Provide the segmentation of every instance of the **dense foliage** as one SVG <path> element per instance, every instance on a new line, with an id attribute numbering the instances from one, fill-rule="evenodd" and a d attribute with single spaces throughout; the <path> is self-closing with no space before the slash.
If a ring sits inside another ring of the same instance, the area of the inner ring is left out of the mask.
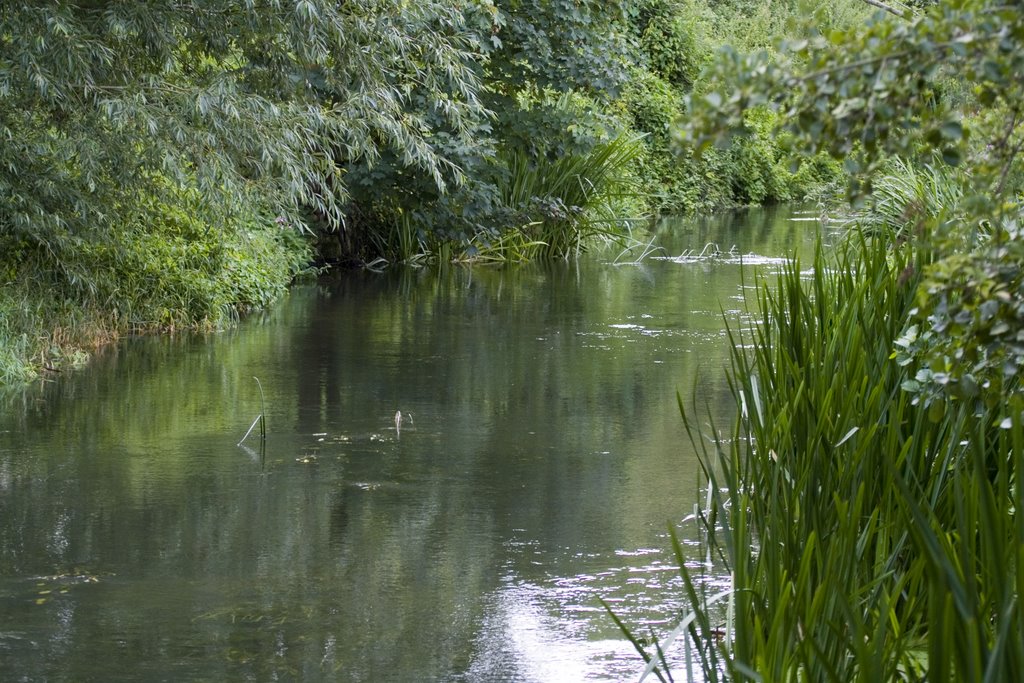
<path id="1" fill-rule="evenodd" d="M 839 176 L 839 165 L 822 158 L 812 169 L 796 175 L 789 171 L 789 160 L 766 124 L 773 116 L 768 110 L 750 113 L 751 137 L 718 154 L 681 163 L 671 145 L 669 127 L 685 113 L 684 94 L 705 85 L 700 74 L 719 44 L 747 33 L 748 7 L 679 0 L 649 0 L 610 2 L 534 2 L 498 2 L 489 40 L 481 41 L 481 97 L 491 114 L 469 146 L 438 136 L 449 158 L 466 171 L 466 182 L 445 192 L 437 192 L 426 175 L 391 158 L 371 165 L 360 160 L 346 167 L 353 199 L 348 207 L 353 230 L 341 238 L 341 251 L 355 252 L 366 261 L 381 255 L 387 260 L 408 260 L 410 255 L 382 249 L 370 236 L 411 229 L 418 258 L 438 258 L 452 250 L 463 255 L 493 254 L 491 244 L 507 244 L 510 236 L 526 245 L 539 224 L 544 235 L 573 225 L 562 216 L 575 216 L 586 222 L 589 213 L 637 217 L 660 211 L 702 211 L 802 197 Z M 510 203 L 510 187 L 523 184 L 518 172 L 534 172 L 553 160 L 570 154 L 582 157 L 623 136 L 639 138 L 638 149 L 611 174 L 580 178 L 594 192 L 570 201 L 554 188 L 535 186 L 536 195 Z M 827 25 L 849 25 L 857 14 L 826 19 Z M 786 18 L 798 10 L 787 5 L 777 11 Z M 544 253 L 563 256 L 564 250 L 541 248 Z M 599 183 L 602 178 L 618 188 L 611 192 Z"/>
<path id="2" fill-rule="evenodd" d="M 507 260 L 575 254 L 591 237 L 628 234 L 626 221 L 661 210 L 695 211 L 794 198 L 836 178 L 839 166 L 822 159 L 794 176 L 767 109 L 747 113 L 748 137 L 703 159 L 678 163 L 669 136 L 670 124 L 686 114 L 684 94 L 709 87 L 701 72 L 718 45 L 781 32 L 799 9 L 786 3 L 766 13 L 740 1 L 710 4 L 696 0 L 454 0 L 418 2 L 297 0 L 104 3 L 68 0 L 54 3 L 6 3 L 0 10 L 0 268 L 4 286 L 0 331 L 6 377 L 18 376 L 52 362 L 75 337 L 102 339 L 132 329 L 218 324 L 239 310 L 264 304 L 307 256 L 302 241 L 310 237 L 320 263 L 422 262 L 467 259 Z M 239 241 L 248 245 L 275 242 L 289 255 L 268 261 L 258 247 L 245 255 L 225 248 Z M 270 278 L 230 296 L 219 282 L 258 271 Z M 850 12 L 822 18 L 827 26 L 850 26 L 858 15 Z"/>
<path id="3" fill-rule="evenodd" d="M 917 303 L 900 344 L 901 362 L 917 370 L 908 387 L 922 391 L 926 402 L 942 396 L 998 402 L 1006 392 L 1019 390 L 1018 375 L 1024 363 L 1024 258 L 1020 229 L 1024 177 L 1020 156 L 1024 141 L 1021 124 L 1024 89 L 1024 14 L 1019 7 L 978 0 L 938 3 L 903 17 L 880 13 L 865 30 L 827 32 L 786 45 L 782 56 L 728 54 L 715 65 L 716 81 L 729 86 L 691 99 L 691 114 L 679 136 L 699 149 L 743 133 L 749 108 L 765 106 L 779 113 L 776 130 L 784 131 L 796 152 L 810 155 L 824 151 L 841 160 L 853 174 L 849 196 L 862 203 L 870 193 L 875 171 L 891 169 L 892 156 L 902 157 L 916 167 L 951 168 L 956 172 L 941 171 L 942 201 L 929 203 L 913 192 L 905 193 L 900 210 L 904 238 L 923 239 L 929 247 L 914 268 L 926 268 Z M 881 182 L 892 190 L 891 172 Z"/>
<path id="4" fill-rule="evenodd" d="M 447 163 L 428 142 L 431 123 L 407 111 L 409 92 L 416 88 L 428 96 L 441 122 L 462 135 L 482 111 L 469 61 L 474 35 L 466 29 L 461 4 L 422 3 L 399 9 L 368 0 L 342 4 L 313 1 L 273 3 L 266 7 L 210 0 L 187 5 L 159 1 L 113 5 L 85 2 L 44 5 L 7 4 L 0 15 L 0 37 L 5 45 L 0 77 L 3 84 L 4 190 L 11 197 L 4 209 L 4 225 L 34 241 L 61 227 L 103 229 L 120 217 L 112 212 L 132 209 L 131 193 L 141 188 L 152 193 L 154 172 L 169 174 L 179 183 L 198 185 L 210 205 L 249 198 L 251 184 L 260 183 L 258 197 L 293 211 L 302 205 L 340 218 L 336 158 L 377 157 L 383 148 L 400 149 L 407 163 L 421 166 L 442 186 Z"/>
<path id="5" fill-rule="evenodd" d="M 306 249 L 292 234 L 313 214 L 341 226 L 346 189 L 340 165 L 354 159 L 375 159 L 395 149 L 405 164 L 423 170 L 440 189 L 462 176 L 430 139 L 435 128 L 465 138 L 483 115 L 473 63 L 478 34 L 467 28 L 467 16 L 495 11 L 486 3 L 427 2 L 401 6 L 366 0 L 341 4 L 319 0 L 264 3 L 206 2 L 6 3 L 0 10 L 0 242 L 5 305 L 1 311 L 6 374 L 22 374 L 26 355 L 46 359 L 61 342 L 52 327 L 105 328 L 108 335 L 135 328 L 217 323 L 234 310 L 265 304 L 293 274 Z M 414 92 L 431 102 L 430 120 L 407 107 Z M 292 255 L 272 259 L 261 245 L 270 240 Z"/>

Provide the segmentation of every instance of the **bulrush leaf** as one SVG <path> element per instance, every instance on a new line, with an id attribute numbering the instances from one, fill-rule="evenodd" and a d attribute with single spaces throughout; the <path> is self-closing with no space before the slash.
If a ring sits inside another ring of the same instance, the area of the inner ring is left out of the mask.
<path id="1" fill-rule="evenodd" d="M 731 576 L 735 616 L 726 642 L 717 644 L 720 659 L 702 658 L 705 679 L 756 680 L 900 680 L 928 675 L 938 680 L 1018 680 L 1024 673 L 1024 642 L 1014 635 L 1020 627 L 1019 589 L 1024 583 L 1020 546 L 1018 466 L 1024 459 L 1021 422 L 1006 418 L 1006 407 L 951 403 L 938 414 L 903 389 L 909 372 L 892 357 L 893 344 L 913 309 L 916 274 L 905 275 L 908 264 L 921 257 L 909 241 L 895 247 L 888 236 L 870 240 L 854 234 L 827 255 L 819 249 L 809 275 L 794 263 L 773 282 L 760 284 L 753 318 L 761 321 L 742 340 L 730 331 L 734 349 L 729 383 L 739 410 L 730 439 L 704 434 L 681 403 L 685 423 L 696 446 L 711 488 L 706 510 L 697 515 L 711 550 Z M 700 579 L 680 562 L 696 624 L 703 625 L 713 614 L 710 603 L 696 588 Z M 690 632 L 697 652 L 717 647 L 714 629 L 699 626 Z M 902 338 L 911 349 L 920 337 L 908 331 Z M 757 395 L 763 396 L 760 411 L 750 410 Z M 1019 415 L 1021 402 L 1013 397 L 1010 410 Z"/>

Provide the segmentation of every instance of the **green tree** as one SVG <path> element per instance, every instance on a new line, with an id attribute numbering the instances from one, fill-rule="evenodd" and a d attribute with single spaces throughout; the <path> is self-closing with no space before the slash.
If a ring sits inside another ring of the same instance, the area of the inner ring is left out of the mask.
<path id="1" fill-rule="evenodd" d="M 861 202 L 870 194 L 872 174 L 893 156 L 960 167 L 963 184 L 959 206 L 944 206 L 934 213 L 917 212 L 914 232 L 924 240 L 926 258 L 914 267 L 926 269 L 916 306 L 902 340 L 900 361 L 917 372 L 908 389 L 927 389 L 930 396 L 981 397 L 996 403 L 1008 392 L 1020 391 L 1019 374 L 1024 362 L 1024 245 L 1021 236 L 1021 200 L 1024 184 L 1020 155 L 1024 143 L 1021 122 L 1024 111 L 1024 11 L 1020 6 L 983 0 L 956 0 L 936 3 L 911 12 L 879 12 L 865 29 L 830 32 L 785 45 L 773 60 L 765 53 L 744 56 L 727 50 L 712 68 L 716 90 L 691 98 L 688 119 L 677 128 L 677 137 L 700 150 L 745 133 L 744 115 L 752 107 L 767 106 L 779 111 L 778 129 L 787 133 L 795 152 L 807 156 L 823 150 L 842 160 L 851 174 L 850 197 Z"/>
<path id="2" fill-rule="evenodd" d="M 466 16 L 495 13 L 488 0 L 406 2 L 305 0 L 206 0 L 117 3 L 83 0 L 46 3 L 4 3 L 0 11 L 0 234 L 11 254 L 41 254 L 65 282 L 89 288 L 88 273 L 74 271 L 75 254 L 89 243 L 102 242 L 124 224 L 137 222 L 143 196 L 159 196 L 173 203 L 184 188 L 197 188 L 208 225 L 217 226 L 255 202 L 288 216 L 294 226 L 312 211 L 337 228 L 345 225 L 341 205 L 347 191 L 340 164 L 353 159 L 377 159 L 384 150 L 394 150 L 404 164 L 422 169 L 440 189 L 460 178 L 460 170 L 433 145 L 432 132 L 441 126 L 453 136 L 468 135 L 484 113 L 477 91 L 478 34 L 468 28 Z M 413 97 L 427 97 L 430 116 L 407 106 Z"/>
<path id="3" fill-rule="evenodd" d="M 499 89 L 514 91 L 526 83 L 559 91 L 578 89 L 602 96 L 614 96 L 628 78 L 628 64 L 635 56 L 635 47 L 629 37 L 626 20 L 636 3 L 625 0 L 500 0 L 497 4 L 503 16 L 502 24 L 495 34 L 495 49 L 491 57 L 490 72 Z"/>

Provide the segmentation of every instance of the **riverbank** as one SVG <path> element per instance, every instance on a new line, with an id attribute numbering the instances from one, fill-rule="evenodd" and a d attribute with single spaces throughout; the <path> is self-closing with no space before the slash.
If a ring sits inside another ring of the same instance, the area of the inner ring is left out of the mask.
<path id="1" fill-rule="evenodd" d="M 102 243 L 83 246 L 74 256 L 55 263 L 46 252 L 0 239 L 0 272 L 4 280 L 0 289 L 0 386 L 17 386 L 85 363 L 92 353 L 126 335 L 191 329 L 212 330 L 228 326 L 246 313 L 266 307 L 283 295 L 292 281 L 308 269 L 313 257 L 307 240 L 280 223 L 227 225 L 215 231 L 185 218 L 145 230 L 128 230 L 108 236 Z"/>
<path id="2" fill-rule="evenodd" d="M 699 154 L 674 131 L 687 114 L 687 98 L 709 90 L 701 71 L 723 45 L 743 52 L 765 48 L 770 37 L 788 35 L 797 10 L 781 6 L 756 12 L 746 3 L 644 1 L 620 3 L 423 3 L 340 11 L 336 3 L 306 2 L 275 12 L 181 12 L 173 3 L 145 3 L 143 21 L 128 7 L 102 13 L 89 2 L 13 9 L 0 17 L 9 63 L 0 66 L 0 199 L 0 387 L 81 362 L 90 350 L 130 332 L 216 327 L 274 300 L 311 259 L 298 235 L 313 234 L 323 262 L 379 264 L 445 262 L 461 258 L 500 260 L 575 257 L 590 238 L 629 231 L 623 217 L 705 213 L 731 207 L 797 200 L 842 175 L 840 161 L 820 155 L 793 169 L 778 115 L 767 107 L 750 107 L 732 140 Z M 866 11 L 851 0 L 822 18 L 814 30 L 860 25 Z"/>

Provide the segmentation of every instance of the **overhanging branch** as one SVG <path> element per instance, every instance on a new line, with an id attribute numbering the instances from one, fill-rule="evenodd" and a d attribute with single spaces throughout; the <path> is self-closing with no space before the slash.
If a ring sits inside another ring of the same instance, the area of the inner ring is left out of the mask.
<path id="1" fill-rule="evenodd" d="M 877 0 L 862 0 L 866 3 L 872 6 L 883 10 L 901 18 L 906 18 L 906 13 L 902 10 L 886 4 Z"/>

